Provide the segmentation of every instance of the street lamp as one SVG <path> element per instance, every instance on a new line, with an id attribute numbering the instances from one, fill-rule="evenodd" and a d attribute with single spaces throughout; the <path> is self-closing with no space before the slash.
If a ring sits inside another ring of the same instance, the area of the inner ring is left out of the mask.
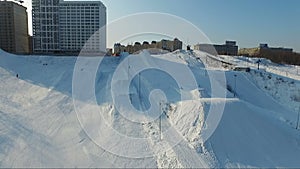
<path id="1" fill-rule="evenodd" d="M 255 62 L 258 64 L 258 69 L 259 71 L 259 66 L 261 62 L 260 58 L 258 61 Z"/>
<path id="2" fill-rule="evenodd" d="M 298 131 L 299 124 L 300 112 L 300 106 L 299 108 L 297 121 L 296 128 Z"/>
<path id="3" fill-rule="evenodd" d="M 138 91 L 140 103 L 141 103 L 141 72 L 139 72 L 138 75 Z"/>
<path id="4" fill-rule="evenodd" d="M 164 111 L 163 108 L 164 104 L 162 100 L 159 102 L 160 109 L 160 113 L 161 113 L 159 117 L 159 126 L 160 136 L 160 140 L 162 140 L 162 116 L 164 112 L 162 111 Z"/>
<path id="5" fill-rule="evenodd" d="M 235 73 L 234 78 L 234 97 L 236 97 L 236 79 L 237 75 Z"/>

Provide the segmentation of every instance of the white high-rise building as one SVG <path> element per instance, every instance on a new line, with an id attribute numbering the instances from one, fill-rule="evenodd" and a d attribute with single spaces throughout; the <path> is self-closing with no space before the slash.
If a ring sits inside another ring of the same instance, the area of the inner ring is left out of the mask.
<path id="1" fill-rule="evenodd" d="M 58 10 L 59 0 L 32 0 L 32 6 L 33 38 L 33 52 L 36 53 L 55 53 L 60 51 L 59 48 L 59 37 L 58 26 L 59 28 L 58 19 Z"/>
<path id="2" fill-rule="evenodd" d="M 76 54 L 80 52 L 83 47 L 88 51 L 96 53 L 106 51 L 106 8 L 102 2 L 98 1 L 80 1 L 46 0 L 32 0 L 33 8 L 32 14 L 33 16 L 33 49 L 35 53 L 48 53 L 46 54 L 65 53 Z M 86 43 L 89 39 L 89 42 L 86 46 Z"/>

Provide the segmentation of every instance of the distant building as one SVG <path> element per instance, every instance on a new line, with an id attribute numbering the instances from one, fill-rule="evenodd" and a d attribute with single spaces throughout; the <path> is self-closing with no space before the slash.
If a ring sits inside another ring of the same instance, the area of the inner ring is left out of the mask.
<path id="1" fill-rule="evenodd" d="M 250 48 L 244 48 L 240 49 L 238 54 L 241 55 L 251 57 L 260 57 L 269 59 L 273 61 L 274 62 L 278 63 L 297 64 L 299 65 L 300 63 L 300 54 L 293 52 L 293 49 L 289 48 L 277 47 L 269 47 L 268 44 L 259 44 L 259 46 L 258 47 Z"/>
<path id="2" fill-rule="evenodd" d="M 32 0 L 33 12 L 32 11 L 33 21 L 33 49 L 35 53 L 44 53 L 48 54 L 63 53 L 67 53 L 76 54 L 80 52 L 83 47 L 88 51 L 95 52 L 106 52 L 106 8 L 102 2 L 98 1 L 74 1 L 52 0 Z M 85 45 L 88 40 L 88 44 L 86 47 Z M 90 37 L 94 37 L 91 40 Z"/>
<path id="3" fill-rule="evenodd" d="M 194 50 L 198 50 L 206 52 L 211 54 L 218 55 L 229 55 L 236 56 L 238 53 L 238 46 L 236 45 L 236 41 L 226 41 L 225 44 L 221 45 L 213 44 L 197 44 L 194 46 Z"/>
<path id="4" fill-rule="evenodd" d="M 31 36 L 30 35 L 28 39 L 29 41 L 29 53 L 32 54 L 33 52 L 33 37 Z"/>
<path id="5" fill-rule="evenodd" d="M 61 51 L 73 53 L 79 53 L 84 46 L 88 40 L 88 46 L 85 47 L 86 49 L 97 52 L 98 51 L 105 51 L 106 47 L 106 7 L 99 1 L 61 1 L 59 4 L 59 46 Z M 99 30 L 101 32 L 96 32 Z M 93 38 L 90 37 L 93 36 Z"/>
<path id="6" fill-rule="evenodd" d="M 33 38 L 33 52 L 36 53 L 42 53 L 46 54 L 53 53 L 57 53 L 60 51 L 59 40 L 59 16 L 58 12 L 59 8 L 59 0 L 32 0 L 32 16 Z"/>
<path id="7" fill-rule="evenodd" d="M 293 52 L 293 49 L 291 48 L 277 47 L 271 47 L 271 48 L 267 45 L 269 44 L 260 44 L 259 47 L 261 49 L 267 49 L 275 51 L 289 52 Z"/>
<path id="8" fill-rule="evenodd" d="M 268 45 L 268 44 L 261 43 L 259 46 L 259 48 L 269 48 Z"/>
<path id="9" fill-rule="evenodd" d="M 114 46 L 114 53 L 117 54 L 121 53 L 122 52 L 127 52 L 131 54 L 139 51 L 144 49 L 148 49 L 155 48 L 169 51 L 171 52 L 180 49 L 182 49 L 182 45 L 183 45 L 182 41 L 181 41 L 176 38 L 173 41 L 164 39 L 159 42 L 153 41 L 152 40 L 151 45 L 149 42 L 145 41 L 141 44 L 140 42 L 135 42 L 134 45 L 129 45 L 125 46 L 120 44 L 121 43 L 116 43 Z"/>
<path id="10" fill-rule="evenodd" d="M 150 46 L 149 42 L 145 41 L 144 41 L 142 45 L 143 47 L 143 48 L 147 49 L 151 47 Z"/>
<path id="11" fill-rule="evenodd" d="M 18 54 L 26 54 L 30 52 L 29 49 L 29 44 L 28 25 L 28 21 L 26 9 L 25 7 L 14 2 L 10 1 L 0 1 L 0 48 L 8 52 Z"/>
<path id="12" fill-rule="evenodd" d="M 112 48 L 107 48 L 106 51 L 106 56 L 112 56 L 113 54 Z"/>
<path id="13" fill-rule="evenodd" d="M 164 50 L 171 51 L 171 52 L 179 49 L 182 49 L 182 45 L 183 43 L 179 40 L 176 38 L 172 41 L 170 40 L 166 40 L 164 39 L 156 44 L 156 47 Z"/>
<path id="14" fill-rule="evenodd" d="M 238 54 L 240 55 L 244 55 L 248 56 L 257 57 L 263 56 L 264 53 L 280 54 L 284 55 L 285 54 L 293 53 L 293 49 L 289 48 L 277 47 L 269 47 L 268 44 L 261 43 L 258 47 L 250 48 L 244 48 L 240 49 Z"/>
<path id="15" fill-rule="evenodd" d="M 180 39 L 175 38 L 173 42 L 173 46 L 172 51 L 179 50 L 177 49 L 182 49 L 183 44 L 182 41 L 178 40 Z"/>
<path id="16" fill-rule="evenodd" d="M 125 46 L 120 44 L 121 43 L 117 43 L 115 44 L 114 45 L 114 54 L 119 54 L 126 51 L 125 48 Z"/>

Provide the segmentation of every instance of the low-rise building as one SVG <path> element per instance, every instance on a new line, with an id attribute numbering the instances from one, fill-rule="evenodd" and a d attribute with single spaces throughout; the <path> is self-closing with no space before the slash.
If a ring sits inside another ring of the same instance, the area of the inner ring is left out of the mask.
<path id="1" fill-rule="evenodd" d="M 238 53 L 238 46 L 236 45 L 236 41 L 226 41 L 225 44 L 221 45 L 213 44 L 197 44 L 194 46 L 194 50 L 198 50 L 202 51 L 215 55 L 229 55 L 236 56 Z"/>
<path id="2" fill-rule="evenodd" d="M 113 54 L 112 48 L 107 48 L 106 51 L 106 56 L 112 56 Z"/>
<path id="3" fill-rule="evenodd" d="M 114 46 L 114 54 L 119 54 L 123 52 L 125 52 L 125 46 L 120 44 L 121 43 L 115 43 Z"/>
<path id="4" fill-rule="evenodd" d="M 269 47 L 268 44 L 266 44 L 262 43 L 261 45 L 260 43 L 258 47 L 250 48 L 244 48 L 240 49 L 238 53 L 239 55 L 243 55 L 253 57 L 261 57 L 265 54 L 267 53 L 271 53 L 276 55 L 277 54 L 286 54 L 293 53 L 293 49 L 289 48 L 277 47 Z"/>
<path id="5" fill-rule="evenodd" d="M 293 49 L 289 48 L 279 47 L 269 47 L 268 44 L 261 44 L 257 47 L 251 48 L 243 48 L 239 50 L 238 55 L 241 55 L 251 57 L 258 57 L 265 58 L 269 59 L 274 62 L 279 63 L 296 64 L 300 64 L 300 54 L 293 52 Z"/>
<path id="6" fill-rule="evenodd" d="M 259 46 L 260 49 L 267 49 L 275 51 L 284 52 L 293 52 L 293 49 L 291 48 L 277 47 L 269 47 L 268 44 L 261 43 Z"/>
<path id="7" fill-rule="evenodd" d="M 134 45 L 129 45 L 125 46 L 120 44 L 121 43 L 116 43 L 114 46 L 114 53 L 117 55 L 121 53 L 122 52 L 127 52 L 131 54 L 132 54 L 141 50 L 146 49 L 151 49 L 155 48 L 169 51 L 171 52 L 182 48 L 183 42 L 176 38 L 173 41 L 164 39 L 159 42 L 153 41 L 152 40 L 151 45 L 149 42 L 145 41 L 141 44 L 140 42 L 135 42 Z"/>

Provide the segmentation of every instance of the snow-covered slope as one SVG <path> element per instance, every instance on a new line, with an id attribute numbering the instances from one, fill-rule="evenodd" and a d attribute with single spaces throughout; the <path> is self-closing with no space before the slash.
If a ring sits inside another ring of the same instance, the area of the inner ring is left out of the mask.
<path id="1" fill-rule="evenodd" d="M 282 105 L 286 107 L 290 110 L 295 112 L 299 112 L 300 110 L 300 80 L 291 79 L 291 78 L 283 76 L 278 75 L 270 72 L 253 70 L 248 76 L 252 77 L 255 84 L 266 93 L 267 93 L 275 99 Z"/>
<path id="2" fill-rule="evenodd" d="M 252 58 L 241 56 L 231 56 L 221 55 L 220 57 L 229 62 L 240 66 L 245 66 L 255 68 L 253 69 L 257 68 L 257 61 L 260 60 L 260 68 L 264 70 L 273 74 L 275 74 L 297 80 L 300 80 L 300 66 L 294 65 L 280 64 L 274 63 L 268 59 L 262 58 Z"/>
<path id="3" fill-rule="evenodd" d="M 148 96 L 153 89 L 159 89 L 165 92 L 169 102 L 165 107 L 163 116 L 155 121 L 146 123 L 135 123 L 123 117 L 113 104 L 113 99 L 110 94 L 112 77 L 117 67 L 124 58 L 105 57 L 95 78 L 97 105 L 91 104 L 88 99 L 81 99 L 78 108 L 86 111 L 85 121 L 90 123 L 81 124 L 75 111 L 72 92 L 72 80 L 76 57 L 26 56 L 11 55 L 0 50 L 0 167 L 7 167 L 168 167 L 299 167 L 300 145 L 299 131 L 292 128 L 285 120 L 289 120 L 295 123 L 295 112 L 280 104 L 271 95 L 259 88 L 256 84 L 257 79 L 244 72 L 236 72 L 221 70 L 210 70 L 216 73 L 224 73 L 227 80 L 227 86 L 221 79 L 211 79 L 203 63 L 192 54 L 184 51 L 177 51 L 173 53 L 155 55 L 154 57 L 176 65 L 187 65 L 194 74 L 199 88 L 186 90 L 185 96 L 192 99 L 180 100 L 180 92 L 187 87 L 178 86 L 173 78 L 162 72 L 155 70 L 142 73 L 141 80 L 137 77 L 133 79 L 129 90 L 133 94 L 132 103 L 135 108 L 143 110 L 149 108 Z M 127 136 L 147 139 L 146 145 L 136 145 L 120 139 L 111 140 L 109 133 L 104 132 L 101 124 L 92 123 L 96 117 L 90 112 L 94 108 L 99 109 L 106 123 L 117 131 Z M 211 137 L 204 142 L 201 133 L 210 125 L 205 121 L 208 116 L 209 108 L 217 106 L 225 104 L 223 116 L 217 128 Z M 213 98 L 211 83 L 226 90 L 225 98 Z M 83 129 L 82 124 L 88 128 L 98 130 L 104 134 L 95 140 Z M 150 155 L 143 158 L 129 158 L 117 154 L 129 154 L 133 152 Z M 226 88 L 234 86 L 234 75 L 237 75 L 236 88 L 237 99 Z M 109 145 L 116 153 L 109 152 L 106 148 L 98 145 L 97 141 L 110 143 Z M 87 61 L 82 70 L 88 70 L 93 63 Z M 170 132 L 160 134 L 160 128 L 171 128 Z M 197 53 L 197 57 L 203 58 L 202 53 Z M 141 93 L 137 92 L 139 88 L 143 89 Z M 157 64 L 162 67 L 167 65 Z M 186 78 L 182 75 L 178 78 Z M 178 139 L 182 141 L 174 143 Z"/>
<path id="4" fill-rule="evenodd" d="M 265 93 L 273 98 L 277 102 L 290 111 L 295 113 L 285 113 L 285 117 L 281 119 L 286 121 L 292 125 L 296 126 L 297 115 L 300 110 L 300 71 L 299 66 L 294 65 L 290 65 L 280 64 L 274 63 L 267 59 L 261 58 L 249 58 L 242 56 L 229 56 L 221 55 L 220 57 L 224 60 L 228 62 L 238 66 L 251 67 L 252 71 L 246 75 L 250 80 L 252 82 Z M 256 62 L 260 59 L 261 61 L 260 68 L 258 71 Z"/>

